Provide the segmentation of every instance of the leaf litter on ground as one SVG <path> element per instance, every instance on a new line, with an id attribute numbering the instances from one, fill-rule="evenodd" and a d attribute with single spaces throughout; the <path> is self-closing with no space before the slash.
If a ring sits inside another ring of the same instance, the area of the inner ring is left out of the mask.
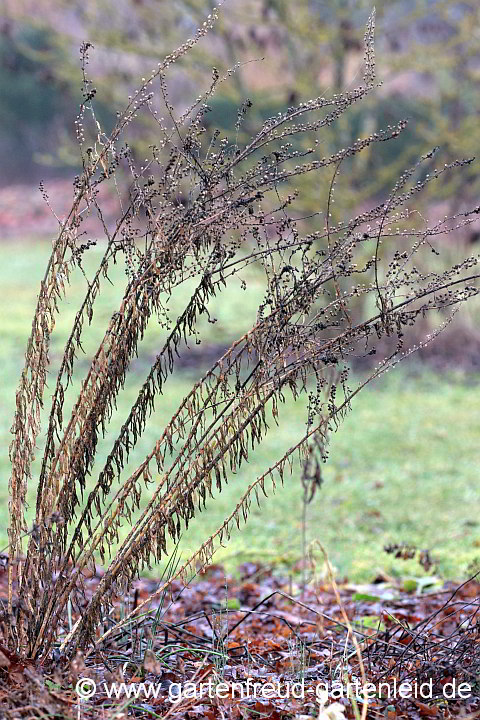
<path id="1" fill-rule="evenodd" d="M 302 717 L 339 717 L 358 720 L 362 702 L 348 696 L 347 687 L 358 688 L 359 664 L 352 638 L 353 632 L 361 650 L 367 681 L 376 687 L 369 694 L 366 718 L 411 719 L 423 718 L 480 717 L 480 624 L 478 620 L 480 586 L 475 577 L 460 585 L 448 582 L 439 589 L 438 577 L 416 578 L 415 587 L 401 579 L 379 577 L 369 586 L 338 582 L 339 597 L 327 580 L 313 581 L 301 588 L 274 568 L 249 562 L 240 566 L 234 575 L 226 574 L 222 566 L 212 565 L 196 581 L 186 586 L 175 580 L 160 603 L 111 634 L 102 646 L 73 658 L 65 658 L 57 648 L 48 658 L 23 663 L 0 646 L 0 704 L 4 718 L 18 718 L 20 711 L 32 718 L 59 717 L 92 720 L 99 718 L 204 718 L 211 720 L 244 718 L 295 719 Z M 113 613 L 105 617 L 102 632 L 118 623 L 156 589 L 159 581 L 140 577 L 130 596 L 119 598 Z M 74 690 L 81 677 L 95 683 L 96 693 L 82 700 Z M 85 603 L 95 590 L 104 572 L 100 567 L 87 581 Z M 112 682 L 134 688 L 129 698 L 122 687 L 118 697 L 111 690 Z M 4 604 L 7 580 L 5 571 L 0 573 L 0 601 Z M 65 620 L 65 635 L 79 617 L 74 611 Z M 409 683 L 412 697 L 401 697 L 398 689 L 402 683 Z M 468 698 L 465 689 L 458 693 L 460 683 L 469 683 Z M 140 683 L 156 690 L 145 695 Z"/>

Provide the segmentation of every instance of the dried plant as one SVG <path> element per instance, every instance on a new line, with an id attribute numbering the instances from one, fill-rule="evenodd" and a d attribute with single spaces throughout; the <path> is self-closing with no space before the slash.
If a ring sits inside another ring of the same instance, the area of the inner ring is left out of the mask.
<path id="1" fill-rule="evenodd" d="M 187 578 L 210 559 L 217 548 L 248 515 L 252 499 L 259 499 L 269 481 L 274 488 L 297 456 L 304 465 L 304 477 L 319 476 L 311 448 L 324 448 L 328 430 L 338 425 L 359 389 L 417 349 L 403 344 L 410 325 L 430 311 L 444 312 L 476 294 L 477 256 L 441 272 L 419 272 L 414 259 L 439 236 L 478 219 L 479 208 L 422 227 L 407 206 L 426 185 L 473 161 L 467 158 L 432 171 L 434 150 L 402 174 L 387 199 L 353 218 L 332 225 L 331 208 L 341 168 L 366 147 L 398 137 L 407 121 L 361 139 L 326 158 L 319 155 L 320 140 L 307 143 L 375 88 L 374 15 L 369 18 L 365 34 L 365 69 L 362 86 L 331 97 L 318 97 L 268 119 L 248 143 L 204 132 L 203 122 L 211 95 L 238 67 L 221 77 L 214 69 L 210 86 L 179 116 L 168 99 L 167 71 L 209 31 L 217 15 L 215 9 L 197 34 L 159 64 L 130 99 L 107 137 L 94 113 L 95 90 L 87 74 L 89 43 L 82 46 L 83 102 L 75 125 L 84 169 L 75 180 L 73 205 L 60 226 L 41 286 L 17 396 L 11 449 L 9 603 L 2 627 L 10 651 L 29 658 L 43 658 L 60 639 L 65 653 L 100 645 L 116 628 L 99 637 L 99 624 L 118 595 L 122 595 L 143 568 L 163 559 L 172 543 L 237 470 L 280 418 L 285 394 L 309 396 L 306 428 L 282 457 L 251 484 L 223 524 L 174 575 Z M 198 318 L 208 313 L 211 298 L 230 289 L 231 279 L 253 264 L 264 269 L 265 293 L 254 326 L 234 343 L 190 390 L 139 467 L 126 478 L 121 474 L 176 366 L 177 355 L 191 340 L 198 341 Z M 86 217 L 95 218 L 104 234 L 104 252 L 73 323 L 47 409 L 44 405 L 51 333 L 72 273 L 83 271 L 82 259 L 92 243 L 83 239 L 82 224 Z M 94 465 L 98 441 L 105 432 L 147 324 L 156 320 L 168 334 L 103 465 Z M 113 314 L 69 414 L 64 400 L 77 370 L 77 355 L 111 265 L 123 254 L 128 272 L 122 302 Z M 303 232 L 303 218 L 295 218 L 295 177 L 324 170 L 333 173 L 328 202 L 318 230 Z M 157 122 L 159 141 L 140 167 L 124 139 L 136 116 L 149 112 Z M 377 339 L 391 337 L 391 350 L 359 385 L 349 387 L 349 357 L 374 352 Z M 113 227 L 102 209 L 102 186 L 116 184 L 129 175 L 129 192 Z M 193 277 L 197 286 L 178 318 L 171 320 L 167 304 L 174 290 Z M 83 595 L 84 574 L 98 555 L 105 564 L 114 546 L 105 574 L 91 598 Z M 354 323 L 350 308 L 359 296 L 372 296 L 371 316 Z M 32 531 L 25 518 L 28 480 L 37 482 L 36 514 Z M 46 436 L 39 478 L 32 479 L 32 463 L 40 433 Z M 69 602 L 81 617 L 67 635 L 64 617 Z M 236 130 L 240 129 L 251 104 L 247 99 L 239 109 Z M 127 538 L 119 541 L 119 527 L 131 525 Z M 141 507 L 143 488 L 150 490 L 148 502 Z M 356 265 L 368 246 L 369 260 Z M 166 119 L 159 118 L 158 103 L 163 103 Z M 132 525 L 132 512 L 140 511 Z"/>

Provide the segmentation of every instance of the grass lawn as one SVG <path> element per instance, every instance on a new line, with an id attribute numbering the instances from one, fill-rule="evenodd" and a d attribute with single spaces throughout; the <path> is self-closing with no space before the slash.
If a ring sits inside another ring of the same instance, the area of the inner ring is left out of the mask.
<path id="1" fill-rule="evenodd" d="M 369 580 L 381 569 L 391 574 L 425 574 L 413 560 L 406 563 L 382 552 L 385 543 L 408 542 L 430 551 L 442 576 L 460 579 L 466 575 L 468 566 L 480 557 L 480 491 L 478 481 L 480 462 L 480 389 L 476 379 L 446 378 L 425 372 L 412 372 L 412 363 L 370 386 L 354 399 L 352 412 L 331 440 L 330 457 L 324 469 L 324 485 L 308 509 L 308 540 L 320 539 L 339 573 L 358 581 Z M 49 251 L 49 243 L 18 243 L 0 243 L 0 280 L 3 296 L 0 306 L 0 411 L 0 429 L 3 451 L 0 458 L 0 545 L 6 545 L 9 464 L 8 449 L 15 394 L 36 296 Z M 292 562 L 301 556 L 302 490 L 297 467 L 274 498 L 265 499 L 261 510 L 253 505 L 247 525 L 233 536 L 229 547 L 217 555 L 232 566 L 245 558 Z M 234 507 L 243 489 L 279 457 L 281 450 L 305 427 L 305 402 L 286 401 L 278 429 L 271 423 L 271 433 L 262 447 L 230 482 L 224 492 L 193 522 L 183 540 L 181 550 L 195 549 Z M 261 291 L 260 278 L 250 277 L 247 291 L 235 291 L 233 301 L 218 297 L 211 310 L 219 321 L 214 325 L 205 325 L 209 342 L 224 344 L 246 329 L 254 318 Z M 100 447 L 100 459 L 105 456 L 116 429 L 120 427 L 148 369 L 148 361 L 162 344 L 162 334 L 151 324 L 125 391 L 120 397 L 109 435 Z M 130 467 L 143 458 L 192 382 L 194 373 L 183 371 L 172 378 L 132 459 Z M 118 288 L 106 284 L 84 346 L 88 355 L 100 337 L 118 296 Z M 81 277 L 74 281 L 52 343 L 53 364 L 61 357 L 62 347 L 84 282 Z M 172 316 L 181 302 L 181 296 L 172 298 Z M 77 368 L 85 372 L 87 359 L 81 359 Z M 29 497 L 33 510 L 34 479 Z"/>

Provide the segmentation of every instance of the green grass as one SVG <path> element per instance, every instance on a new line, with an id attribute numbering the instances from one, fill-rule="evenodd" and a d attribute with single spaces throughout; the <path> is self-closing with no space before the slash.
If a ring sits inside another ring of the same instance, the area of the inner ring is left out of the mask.
<path id="1" fill-rule="evenodd" d="M 470 563 L 480 556 L 480 537 L 478 468 L 480 464 L 480 413 L 477 379 L 445 378 L 429 373 L 412 373 L 413 365 L 396 370 L 355 397 L 352 412 L 331 439 L 330 458 L 324 469 L 324 485 L 308 509 L 308 539 L 322 541 L 339 573 L 358 581 L 371 579 L 379 569 L 391 574 L 425 574 L 413 560 L 406 564 L 382 552 L 386 542 L 409 542 L 430 550 L 444 577 L 463 578 Z M 0 431 L 3 451 L 0 458 L 0 544 L 6 545 L 9 464 L 7 451 L 16 388 L 38 288 L 49 252 L 48 243 L 26 244 L 0 244 L 0 280 L 3 293 L 0 314 L 0 353 L 2 380 L 0 391 Z M 264 500 L 260 510 L 253 504 L 248 523 L 217 556 L 232 567 L 244 558 L 293 562 L 301 556 L 301 489 L 298 467 L 274 496 Z M 305 427 L 305 402 L 294 403 L 287 398 L 277 429 L 274 423 L 265 443 L 230 481 L 228 487 L 197 516 L 182 541 L 182 551 L 193 550 L 216 528 L 235 505 L 241 493 Z M 232 294 L 217 297 L 211 309 L 218 321 L 216 325 L 203 324 L 209 342 L 224 344 L 246 329 L 254 319 L 261 290 L 260 279 L 252 275 L 245 293 L 238 284 Z M 119 402 L 108 437 L 99 446 L 99 460 L 103 459 L 115 432 L 122 423 L 164 335 L 152 324 L 142 346 L 142 351 Z M 183 371 L 171 378 L 147 429 L 132 458 L 130 468 L 140 461 L 161 432 L 163 426 L 191 385 L 194 375 Z M 122 270 L 113 273 L 114 287 L 105 282 L 92 326 L 87 333 L 85 348 L 88 355 L 98 340 L 120 294 L 115 279 Z M 53 365 L 57 364 L 84 280 L 75 279 L 58 323 L 52 346 Z M 171 300 L 174 317 L 191 286 Z M 79 360 L 78 372 L 87 370 L 87 358 Z M 33 509 L 35 481 L 28 496 Z"/>

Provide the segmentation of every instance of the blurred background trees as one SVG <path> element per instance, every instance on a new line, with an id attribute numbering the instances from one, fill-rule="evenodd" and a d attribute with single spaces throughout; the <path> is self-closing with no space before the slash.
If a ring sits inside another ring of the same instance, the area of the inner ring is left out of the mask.
<path id="1" fill-rule="evenodd" d="M 0 43 L 0 140 L 3 162 L 2 183 L 58 174 L 78 164 L 73 128 L 74 110 L 80 98 L 79 45 L 86 38 L 95 45 L 90 71 L 98 86 L 97 110 L 108 131 L 120 99 L 139 77 L 193 31 L 214 5 L 213 0 L 70 0 L 6 0 L 1 24 Z M 353 160 L 336 201 L 336 217 L 385 193 L 401 170 L 433 146 L 440 144 L 444 163 L 457 157 L 475 155 L 480 141 L 479 109 L 480 55 L 479 5 L 475 0 L 389 0 L 377 10 L 377 61 L 382 85 L 368 103 L 351 110 L 340 125 L 324 133 L 325 154 L 383 126 L 408 117 L 410 126 L 395 143 L 388 143 Z M 248 96 L 254 103 L 245 127 L 245 132 L 262 117 L 267 117 L 304 98 L 343 90 L 354 86 L 361 76 L 363 28 L 372 4 L 364 0 L 229 0 L 221 14 L 221 22 L 195 52 L 177 69 L 169 90 L 173 104 L 187 106 L 209 79 L 213 65 L 222 73 L 237 63 L 243 63 L 212 103 L 207 127 L 232 132 L 242 100 Z M 474 167 L 470 172 L 453 176 L 434 189 L 434 200 L 449 205 L 469 204 L 479 189 Z M 327 178 L 318 186 L 310 181 L 302 191 L 306 213 L 317 209 L 326 192 Z M 155 140 L 155 125 L 145 117 L 142 131 L 130 141 L 140 157 L 143 149 Z"/>
<path id="2" fill-rule="evenodd" d="M 81 99 L 79 46 L 86 39 L 94 44 L 89 71 L 96 84 L 95 110 L 104 131 L 108 134 L 124 97 L 133 91 L 135 83 L 199 26 L 214 6 L 214 0 L 37 0 L 6 0 L 0 30 L 0 147 L 3 153 L 0 186 L 71 176 L 80 165 L 74 130 L 75 113 Z M 422 169 L 424 174 L 456 158 L 476 155 L 480 142 L 480 81 L 479 8 L 476 0 L 388 0 L 377 11 L 376 50 L 380 85 L 365 103 L 352 106 L 339 122 L 323 130 L 317 153 L 325 157 L 364 136 L 407 118 L 407 129 L 392 143 L 381 143 L 344 162 L 337 177 L 337 189 L 331 211 L 333 224 L 384 199 L 403 170 L 436 145 L 441 152 Z M 350 89 L 360 82 L 363 63 L 362 38 L 371 3 L 361 0 L 228 0 L 212 33 L 174 68 L 167 88 L 172 105 L 182 112 L 210 82 L 214 66 L 220 75 L 234 69 L 230 81 L 221 84 L 205 117 L 206 134 L 249 135 L 263 120 L 301 101 Z M 434 184 L 415 205 L 419 228 L 427 218 L 450 215 L 473 205 L 480 189 L 475 163 L 462 173 L 452 173 Z M 325 210 L 331 178 L 328 172 L 294 179 L 301 196 L 297 208 L 308 230 L 325 222 L 318 214 Z M 159 133 L 153 116 L 144 114 L 127 140 L 138 160 L 147 156 Z M 447 253 L 478 240 L 478 232 L 471 227 L 444 240 Z M 235 130 L 239 109 L 246 98 L 252 100 L 239 131 Z M 306 134 L 295 149 L 307 149 L 311 140 Z M 157 109 L 170 122 L 165 106 Z M 281 188 L 285 197 L 293 188 Z"/>

